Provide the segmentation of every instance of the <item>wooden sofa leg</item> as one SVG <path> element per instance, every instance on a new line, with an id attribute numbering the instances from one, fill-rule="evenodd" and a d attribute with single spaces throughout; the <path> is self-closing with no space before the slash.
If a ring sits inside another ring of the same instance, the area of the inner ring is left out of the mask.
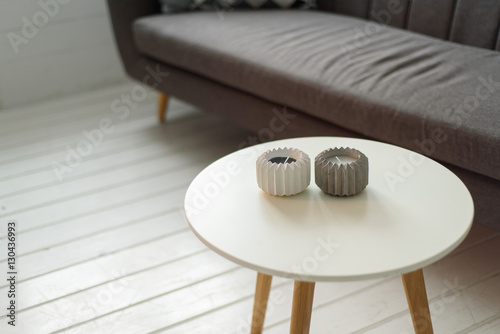
<path id="1" fill-rule="evenodd" d="M 165 94 L 160 92 L 159 94 L 158 92 L 158 117 L 159 121 L 163 123 L 165 120 L 165 118 L 169 96 Z"/>

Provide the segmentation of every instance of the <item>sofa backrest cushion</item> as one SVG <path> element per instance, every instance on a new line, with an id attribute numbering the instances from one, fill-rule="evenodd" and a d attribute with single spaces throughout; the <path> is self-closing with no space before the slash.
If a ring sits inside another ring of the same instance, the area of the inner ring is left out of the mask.
<path id="1" fill-rule="evenodd" d="M 500 51 L 500 0 L 495 0 L 318 0 L 318 9 L 363 18 L 430 36 L 463 44 Z"/>

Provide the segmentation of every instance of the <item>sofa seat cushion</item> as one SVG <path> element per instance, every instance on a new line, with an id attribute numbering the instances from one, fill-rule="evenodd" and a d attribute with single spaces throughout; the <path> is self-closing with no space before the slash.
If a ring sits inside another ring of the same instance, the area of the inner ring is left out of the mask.
<path id="1" fill-rule="evenodd" d="M 324 120 L 372 138 L 396 144 L 490 177 L 500 180 L 500 56 L 498 52 L 460 45 L 354 18 L 316 11 L 263 10 L 259 11 L 241 11 L 219 14 L 211 12 L 195 12 L 172 15 L 158 15 L 141 18 L 134 22 L 133 29 L 136 46 L 142 54 L 276 103 L 289 106 Z"/>

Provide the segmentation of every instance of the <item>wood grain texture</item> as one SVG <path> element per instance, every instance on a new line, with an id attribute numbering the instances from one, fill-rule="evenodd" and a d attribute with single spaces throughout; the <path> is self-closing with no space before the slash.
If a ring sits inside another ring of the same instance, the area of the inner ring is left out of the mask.
<path id="1" fill-rule="evenodd" d="M 294 286 L 292 312 L 290 324 L 290 334 L 307 334 L 309 333 L 311 318 L 313 302 L 315 282 L 311 282 L 295 281 Z"/>
<path id="2" fill-rule="evenodd" d="M 401 275 L 409 308 L 416 334 L 433 334 L 433 330 L 427 295 L 422 269 L 420 269 L 415 271 Z"/>
<path id="3" fill-rule="evenodd" d="M 264 274 L 259 272 L 257 276 L 255 292 L 251 330 L 251 334 L 261 334 L 263 329 L 266 313 L 268 302 L 269 295 L 272 281 L 272 276 Z"/>

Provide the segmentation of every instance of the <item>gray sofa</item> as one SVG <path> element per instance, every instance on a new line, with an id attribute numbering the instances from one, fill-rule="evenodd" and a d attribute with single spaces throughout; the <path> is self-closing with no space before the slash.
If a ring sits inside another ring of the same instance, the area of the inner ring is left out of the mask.
<path id="1" fill-rule="evenodd" d="M 127 73 L 161 92 L 183 99 L 208 111 L 222 115 L 232 121 L 256 132 L 260 141 L 296 136 L 327 135 L 364 137 L 395 144 L 427 155 L 443 163 L 460 177 L 470 190 L 475 202 L 477 222 L 500 229 L 500 1 L 496 0 L 320 0 L 317 10 L 240 10 L 196 11 L 163 15 L 156 0 L 108 0 L 117 44 Z M 277 116 L 285 126 L 275 126 Z M 392 182 L 405 182 L 403 177 Z"/>

